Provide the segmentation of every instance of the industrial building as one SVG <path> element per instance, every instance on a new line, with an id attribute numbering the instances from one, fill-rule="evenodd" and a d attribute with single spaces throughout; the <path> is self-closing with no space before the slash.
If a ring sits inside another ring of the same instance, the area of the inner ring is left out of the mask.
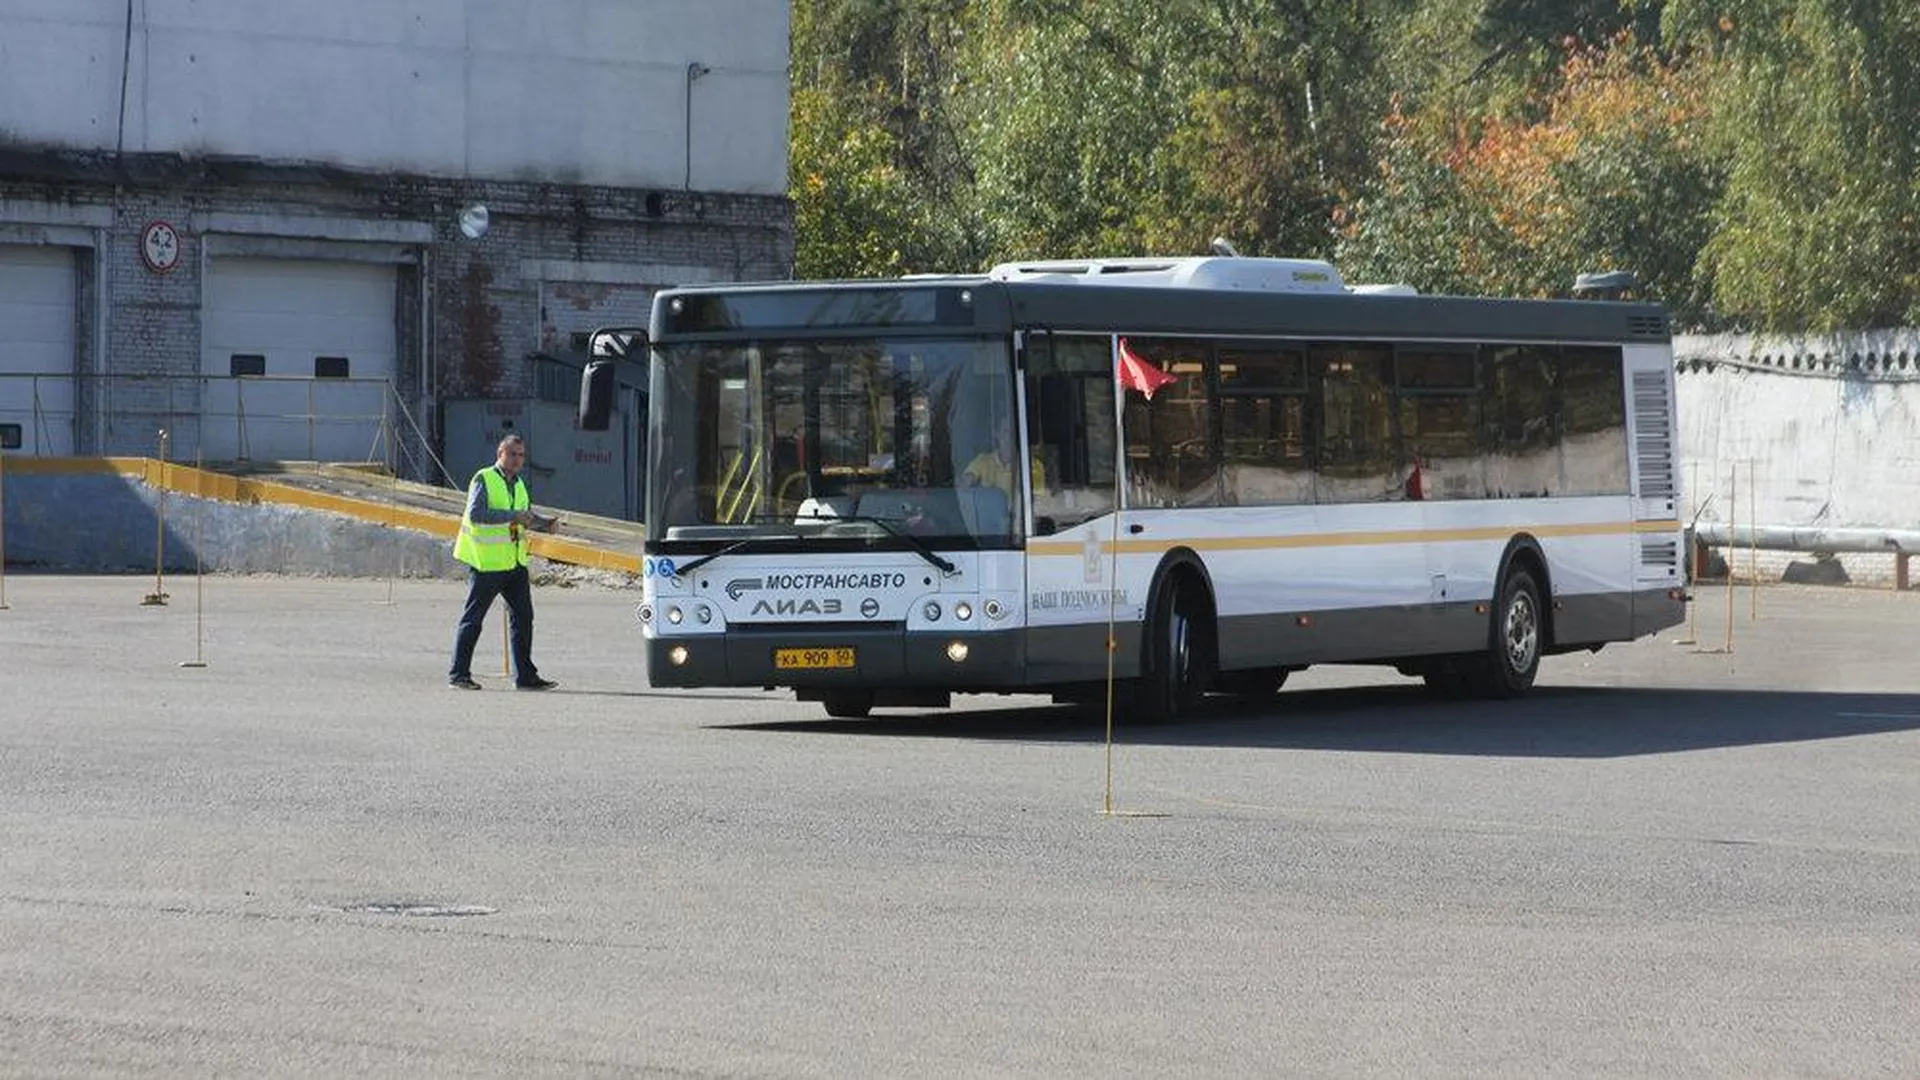
<path id="1" fill-rule="evenodd" d="M 464 478 L 507 427 L 527 432 L 545 498 L 612 514 L 631 514 L 639 491 L 638 433 L 630 419 L 607 435 L 577 432 L 571 420 L 586 333 L 597 326 L 643 322 L 653 292 L 676 283 L 789 277 L 794 223 L 786 193 L 788 6 L 779 0 L 380 0 L 0 0 L 0 445 L 9 456 L 157 455 L 187 460 L 379 460 L 413 479 Z"/>

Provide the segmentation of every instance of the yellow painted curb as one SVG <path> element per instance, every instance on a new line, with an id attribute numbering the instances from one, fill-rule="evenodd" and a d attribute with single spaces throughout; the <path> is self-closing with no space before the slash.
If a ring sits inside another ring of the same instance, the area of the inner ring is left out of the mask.
<path id="1" fill-rule="evenodd" d="M 379 525 L 411 529 L 450 541 L 458 531 L 460 517 L 308 490 L 280 483 L 235 477 L 190 466 L 137 457 L 69 458 L 8 458 L 3 466 L 8 472 L 23 475 L 120 475 L 172 492 L 245 505 L 285 505 L 334 513 Z M 535 535 L 529 545 L 530 552 L 548 560 L 590 568 L 639 574 L 642 562 L 637 555 L 607 551 L 564 537 Z"/>

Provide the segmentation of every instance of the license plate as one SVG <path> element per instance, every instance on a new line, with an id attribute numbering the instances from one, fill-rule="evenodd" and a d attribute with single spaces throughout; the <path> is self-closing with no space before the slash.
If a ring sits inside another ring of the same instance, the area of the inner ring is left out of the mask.
<path id="1" fill-rule="evenodd" d="M 777 670 L 844 669 L 856 667 L 856 650 L 852 647 L 826 647 L 822 648 L 783 648 L 774 650 L 774 665 Z"/>

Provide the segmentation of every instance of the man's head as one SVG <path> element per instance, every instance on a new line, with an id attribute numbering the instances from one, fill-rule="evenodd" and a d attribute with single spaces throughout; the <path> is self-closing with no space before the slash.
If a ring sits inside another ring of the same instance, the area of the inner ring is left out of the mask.
<path id="1" fill-rule="evenodd" d="M 507 476 L 513 476 L 525 465 L 526 452 L 523 438 L 517 434 L 508 434 L 500 440 L 497 446 L 496 466 Z"/>

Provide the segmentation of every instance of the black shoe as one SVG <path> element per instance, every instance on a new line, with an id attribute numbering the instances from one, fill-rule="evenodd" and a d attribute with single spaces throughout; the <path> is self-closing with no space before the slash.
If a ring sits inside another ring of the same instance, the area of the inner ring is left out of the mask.
<path id="1" fill-rule="evenodd" d="M 465 690 L 482 690 L 482 686 L 468 676 L 457 676 L 450 678 L 449 683 L 450 688 Z"/>
<path id="2" fill-rule="evenodd" d="M 537 677 L 533 679 L 516 683 L 516 689 L 528 691 L 545 691 L 556 687 L 560 684 L 556 681 Z"/>

